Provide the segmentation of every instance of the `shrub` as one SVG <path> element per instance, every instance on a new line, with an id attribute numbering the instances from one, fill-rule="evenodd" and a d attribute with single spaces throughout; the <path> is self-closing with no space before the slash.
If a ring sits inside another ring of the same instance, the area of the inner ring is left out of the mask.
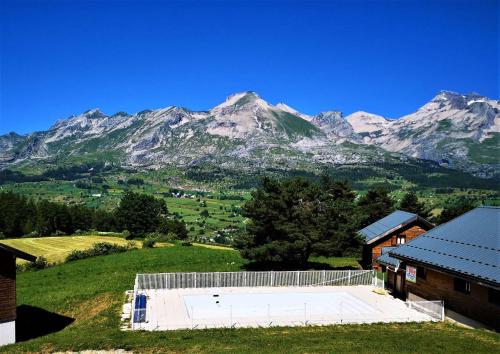
<path id="1" fill-rule="evenodd" d="M 170 235 L 166 241 L 183 240 L 188 238 L 188 232 L 185 224 L 182 220 L 172 219 L 164 219 L 161 223 L 157 230 L 159 233 L 166 235 Z"/>
<path id="2" fill-rule="evenodd" d="M 182 241 L 181 244 L 181 246 L 192 246 L 192 243 L 188 241 Z"/>
<path id="3" fill-rule="evenodd" d="M 100 242 L 94 244 L 92 248 L 84 250 L 73 250 L 66 258 L 66 262 L 74 261 L 77 260 L 91 257 L 111 254 L 124 252 L 130 249 L 130 244 L 127 244 L 127 246 L 122 246 L 110 243 L 104 242 Z"/>
<path id="4" fill-rule="evenodd" d="M 142 248 L 153 248 L 155 245 L 157 240 L 154 238 L 149 236 L 144 239 L 142 244 Z"/>
<path id="5" fill-rule="evenodd" d="M 135 246 L 137 246 L 135 241 L 131 240 L 130 239 L 127 243 L 127 248 L 132 249 L 137 247 Z"/>
<path id="6" fill-rule="evenodd" d="M 40 256 L 33 262 L 26 263 L 24 266 L 24 270 L 28 271 L 33 270 L 39 270 L 47 268 L 51 266 L 52 264 L 49 263 L 45 257 L 41 256 Z"/>

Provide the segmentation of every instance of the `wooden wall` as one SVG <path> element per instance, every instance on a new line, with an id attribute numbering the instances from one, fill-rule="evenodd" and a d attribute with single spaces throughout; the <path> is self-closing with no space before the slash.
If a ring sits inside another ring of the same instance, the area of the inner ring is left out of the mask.
<path id="1" fill-rule="evenodd" d="M 15 320 L 16 316 L 16 276 L 15 259 L 12 254 L 0 250 L 0 323 L 3 322 Z"/>
<path id="2" fill-rule="evenodd" d="M 387 247 L 397 247 L 397 236 L 402 235 L 406 236 L 406 243 L 428 231 L 429 228 L 424 225 L 418 221 L 414 221 L 416 222 L 411 223 L 400 229 L 394 231 L 385 237 L 379 240 L 372 244 L 365 246 L 365 250 L 363 253 L 363 257 L 372 257 L 369 259 L 365 259 L 363 263 L 366 264 L 371 265 L 373 269 L 380 271 L 382 270 L 380 265 L 373 261 L 382 255 L 382 248 Z"/>
<path id="3" fill-rule="evenodd" d="M 500 327 L 500 306 L 489 302 L 488 289 L 487 287 L 471 282 L 471 292 L 467 294 L 454 290 L 454 276 L 449 274 L 427 269 L 425 279 L 417 277 L 416 283 L 405 282 L 406 293 L 411 293 L 428 300 L 444 300 L 446 308 L 477 321 L 493 327 L 498 330 Z"/>

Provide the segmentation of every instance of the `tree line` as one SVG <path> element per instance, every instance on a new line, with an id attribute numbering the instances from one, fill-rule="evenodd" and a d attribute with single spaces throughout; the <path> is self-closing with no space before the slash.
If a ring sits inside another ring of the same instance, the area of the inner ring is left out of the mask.
<path id="1" fill-rule="evenodd" d="M 88 208 L 82 205 L 66 206 L 68 205 L 42 199 L 37 201 L 9 191 L 0 193 L 0 237 L 42 236 L 69 235 L 79 232 L 94 230 L 98 231 L 125 232 L 130 238 L 139 237 L 145 237 L 148 233 L 155 232 L 175 235 L 176 238 L 183 239 L 187 238 L 187 230 L 184 223 L 169 213 L 165 201 L 148 195 L 130 192 L 124 194 L 117 208 L 112 211 Z"/>
<path id="2" fill-rule="evenodd" d="M 252 262 L 268 268 L 306 266 L 311 255 L 322 256 L 357 256 L 364 241 L 359 235 L 357 231 L 391 213 L 397 208 L 417 214 L 425 218 L 430 217 L 430 211 L 417 197 L 414 192 L 406 193 L 398 206 L 387 190 L 379 187 L 371 189 L 363 196 L 358 197 L 347 182 L 337 182 L 324 175 L 318 182 L 298 178 L 279 180 L 264 178 L 260 187 L 252 193 L 252 199 L 246 202 L 242 209 L 242 215 L 249 219 L 244 235 L 235 240 L 235 247 L 239 249 L 242 256 Z M 473 208 L 473 204 L 453 206 L 443 212 L 443 219 L 436 222 L 445 222 L 457 214 Z"/>

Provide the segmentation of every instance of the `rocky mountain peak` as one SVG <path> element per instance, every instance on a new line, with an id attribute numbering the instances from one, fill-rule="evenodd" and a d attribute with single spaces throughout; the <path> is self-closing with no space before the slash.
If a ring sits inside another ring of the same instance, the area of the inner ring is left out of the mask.
<path id="1" fill-rule="evenodd" d="M 153 110 L 145 110 L 132 115 L 121 111 L 109 117 L 96 108 L 60 121 L 44 132 L 37 132 L 27 136 L 18 136 L 14 132 L 0 137 L 0 163 L 15 163 L 33 158 L 58 157 L 68 153 L 72 156 L 89 153 L 107 155 L 111 152 L 120 157 L 124 163 L 158 167 L 166 163 L 190 164 L 207 160 L 214 161 L 224 157 L 233 162 L 250 157 L 259 163 L 268 156 L 269 151 L 278 151 L 270 160 L 290 162 L 288 156 L 301 156 L 297 161 L 310 158 L 302 153 L 313 154 L 318 161 L 340 163 L 351 162 L 354 150 L 350 144 L 339 144 L 348 141 L 413 157 L 437 161 L 447 160 L 450 166 L 474 172 L 482 176 L 497 175 L 498 149 L 495 145 L 500 131 L 500 101 L 487 98 L 474 93 L 464 95 L 449 91 L 442 91 L 420 109 L 399 119 L 387 119 L 380 115 L 359 111 L 345 117 L 338 111 L 323 112 L 315 116 L 304 115 L 285 103 L 269 104 L 253 91 L 246 91 L 231 95 L 223 102 L 209 111 L 198 112 L 177 106 Z M 359 155 L 360 162 L 365 157 Z"/>
<path id="2" fill-rule="evenodd" d="M 81 115 L 89 119 L 97 119 L 106 117 L 106 116 L 99 108 L 95 108 L 87 111 Z"/>
<path id="3" fill-rule="evenodd" d="M 346 117 L 346 119 L 353 128 L 356 133 L 360 133 L 371 132 L 379 130 L 383 128 L 383 127 L 390 121 L 382 116 L 362 111 L 358 111 L 353 113 Z"/>

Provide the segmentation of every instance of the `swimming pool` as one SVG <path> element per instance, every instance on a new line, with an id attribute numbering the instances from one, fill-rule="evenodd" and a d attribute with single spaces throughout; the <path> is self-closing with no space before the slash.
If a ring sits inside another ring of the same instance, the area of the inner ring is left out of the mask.
<path id="1" fill-rule="evenodd" d="M 227 318 L 229 313 L 234 318 L 242 317 L 249 318 L 272 316 L 300 316 L 304 314 L 308 316 L 321 315 L 339 315 L 343 313 L 348 313 L 352 315 L 358 315 L 377 314 L 378 310 L 352 295 L 345 292 L 325 293 L 296 292 L 278 293 L 227 293 L 217 290 L 205 295 L 183 295 L 184 303 L 189 317 L 210 319 Z"/>

